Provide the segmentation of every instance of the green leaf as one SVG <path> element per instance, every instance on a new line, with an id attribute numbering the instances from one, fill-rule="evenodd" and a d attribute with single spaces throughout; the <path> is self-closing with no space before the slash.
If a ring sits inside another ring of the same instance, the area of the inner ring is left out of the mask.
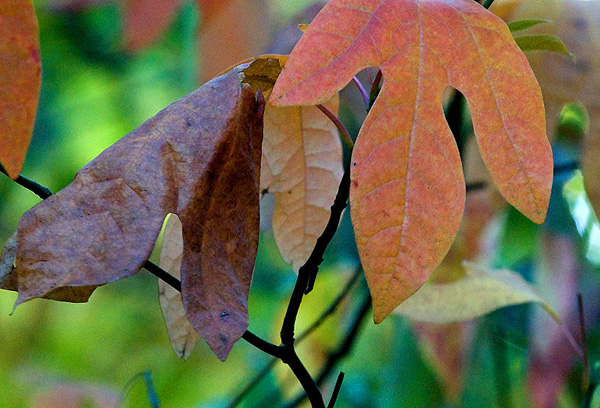
<path id="1" fill-rule="evenodd" d="M 516 21 L 507 24 L 510 31 L 514 33 L 515 32 L 525 30 L 539 24 L 546 23 L 551 23 L 551 20 L 541 19 L 525 19 Z"/>
<path id="2" fill-rule="evenodd" d="M 523 52 L 532 51 L 538 51 L 542 50 L 556 52 L 567 56 L 574 60 L 575 60 L 575 56 L 569 52 L 564 44 L 557 36 L 549 34 L 536 34 L 534 35 L 526 35 L 515 37 L 515 41 Z"/>

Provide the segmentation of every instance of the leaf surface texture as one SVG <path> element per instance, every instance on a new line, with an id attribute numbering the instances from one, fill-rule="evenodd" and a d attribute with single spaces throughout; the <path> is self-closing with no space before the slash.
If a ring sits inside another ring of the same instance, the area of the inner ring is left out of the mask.
<path id="1" fill-rule="evenodd" d="M 322 103 L 346 85 L 357 72 L 369 66 L 379 66 L 384 75 L 384 84 L 359 133 L 352 157 L 351 212 L 359 252 L 373 298 L 374 320 L 379 323 L 399 304 L 414 293 L 425 281 L 447 252 L 459 226 L 464 206 L 465 190 L 459 153 L 442 111 L 442 92 L 449 85 L 464 93 L 468 102 L 481 153 L 494 181 L 505 198 L 527 216 L 538 223 L 544 220 L 549 198 L 552 179 L 552 155 L 545 133 L 543 106 L 540 90 L 526 59 L 515 43 L 506 25 L 498 18 L 471 0 L 332 0 L 323 9 L 308 28 L 291 55 L 269 99 L 274 106 Z"/>

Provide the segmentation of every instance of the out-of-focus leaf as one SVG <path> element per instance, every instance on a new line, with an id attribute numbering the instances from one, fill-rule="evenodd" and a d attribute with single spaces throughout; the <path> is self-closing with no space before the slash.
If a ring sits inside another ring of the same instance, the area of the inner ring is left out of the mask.
<path id="1" fill-rule="evenodd" d="M 506 19 L 510 17 L 523 1 L 524 0 L 495 0 L 489 8 L 490 11 L 497 15 L 501 18 Z"/>
<path id="2" fill-rule="evenodd" d="M 181 5 L 181 0 L 123 0 L 123 46 L 130 51 L 138 51 L 146 47 L 158 39 L 164 32 L 175 17 L 175 13 Z"/>
<path id="3" fill-rule="evenodd" d="M 279 107 L 267 106 L 265 110 L 263 152 L 263 163 L 268 164 L 261 169 L 261 190 L 267 190 L 275 195 L 276 201 L 273 217 L 273 232 L 277 245 L 284 260 L 292 264 L 294 270 L 298 271 L 310 255 L 317 239 L 323 231 L 330 217 L 330 208 L 333 203 L 343 173 L 342 154 L 342 147 L 336 126 L 315 106 Z M 337 113 L 338 99 L 337 95 L 324 105 L 333 112 Z"/>
<path id="4" fill-rule="evenodd" d="M 589 261 L 596 265 L 600 265 L 600 225 L 597 217 L 587 196 L 583 187 L 584 181 L 581 171 L 576 170 L 570 180 L 569 179 L 563 186 L 562 194 L 568 205 L 572 217 L 578 232 L 586 240 L 586 252 L 585 254 Z"/>
<path id="5" fill-rule="evenodd" d="M 200 337 L 187 318 L 182 301 L 181 293 L 164 282 L 159 280 L 159 299 L 170 341 L 176 355 L 180 358 L 187 359 Z M 159 264 L 164 270 L 179 279 L 181 275 L 181 265 L 183 253 L 183 245 L 182 224 L 176 214 L 170 214 L 165 224 Z"/>
<path id="6" fill-rule="evenodd" d="M 575 59 L 574 55 L 570 53 L 562 41 L 557 36 L 548 34 L 534 34 L 532 35 L 526 35 L 515 37 L 515 40 L 523 52 L 532 51 L 553 51 L 567 56 L 573 59 Z"/>
<path id="7" fill-rule="evenodd" d="M 0 4 L 0 162 L 12 179 L 17 178 L 21 170 L 31 138 L 37 109 L 41 79 L 41 66 L 38 35 L 38 25 L 31 0 L 3 0 Z"/>
<path id="8" fill-rule="evenodd" d="M 577 102 L 565 104 L 560 112 L 557 130 L 557 140 L 569 141 L 573 144 L 577 145 L 589 131 L 589 116 L 587 110 L 583 104 Z"/>
<path id="9" fill-rule="evenodd" d="M 394 313 L 405 315 L 413 320 L 436 323 L 449 323 L 470 320 L 506 306 L 532 302 L 538 303 L 556 319 L 560 320 L 554 311 L 538 294 L 535 288 L 523 279 L 519 274 L 505 269 L 495 270 L 470 262 L 464 261 L 465 275 L 463 279 L 444 284 L 426 283 L 411 297 L 394 310 Z"/>
<path id="10" fill-rule="evenodd" d="M 259 187 L 263 102 L 248 85 L 240 86 L 240 67 L 212 81 L 168 107 L 116 143 L 79 171 L 70 185 L 25 213 L 18 222 L 17 255 L 18 304 L 36 297 L 48 296 L 60 300 L 86 299 L 94 288 L 137 272 L 148 258 L 167 213 L 177 213 L 183 225 L 184 251 L 181 270 L 183 303 L 189 319 L 220 359 L 225 359 L 234 342 L 240 338 L 248 324 L 247 299 L 258 243 L 259 221 Z"/>
<path id="11" fill-rule="evenodd" d="M 547 127 L 549 135 L 555 131 L 559 112 L 566 103 L 578 101 L 586 107 L 589 113 L 590 126 L 589 133 L 585 135 L 582 150 L 582 165 L 588 196 L 597 214 L 600 213 L 600 159 L 600 100 L 598 96 L 598 86 L 600 78 L 600 3 L 596 0 L 588 1 L 572 0 L 527 0 L 515 12 L 512 18 L 545 18 L 553 20 L 555 24 L 536 27 L 536 32 L 554 34 L 563 41 L 566 47 L 575 57 L 575 62 L 555 53 L 528 54 L 528 58 L 535 73 L 543 92 L 546 109 Z"/>
<path id="12" fill-rule="evenodd" d="M 520 20 L 512 22 L 507 24 L 510 31 L 514 33 L 520 31 L 533 27 L 539 24 L 546 23 L 550 23 L 550 20 L 540 19 L 526 19 L 524 20 Z M 518 45 L 518 40 L 517 43 Z"/>
<path id="13" fill-rule="evenodd" d="M 497 262 L 509 268 L 512 268 L 523 262 L 532 260 L 535 255 L 537 247 L 538 226 L 512 208 L 508 208 L 507 211 L 503 230 L 500 238 Z"/>
<path id="14" fill-rule="evenodd" d="M 351 211 L 358 249 L 373 298 L 374 320 L 379 323 L 399 304 L 414 293 L 427 279 L 449 249 L 460 223 L 465 195 L 461 162 L 455 142 L 444 118 L 441 100 L 444 89 L 449 85 L 461 91 L 468 101 L 482 156 L 497 186 L 510 203 L 539 224 L 544 220 L 549 198 L 552 179 L 552 155 L 545 133 L 541 93 L 525 57 L 514 41 L 503 21 L 471 0 L 415 2 L 411 0 L 353 1 L 332 0 L 322 9 L 295 47 L 269 99 L 274 106 L 318 104 L 325 101 L 345 86 L 358 71 L 369 66 L 380 66 L 384 76 L 383 88 L 363 124 L 352 155 Z"/>
<path id="15" fill-rule="evenodd" d="M 32 399 L 30 408 L 81 408 L 85 407 L 104 408 L 118 408 L 121 404 L 121 397 L 117 391 L 107 388 L 85 384 L 69 383 L 59 383 L 50 388 L 36 392 Z"/>
<path id="16" fill-rule="evenodd" d="M 268 41 L 269 29 L 269 17 L 268 8 L 264 0 L 231 0 L 227 1 L 211 0 L 201 2 L 203 15 L 199 32 L 199 53 L 201 65 L 201 79 L 205 81 L 213 77 L 226 68 L 239 61 L 264 53 L 264 49 Z M 214 3 L 207 15 L 205 3 Z"/>
<path id="17" fill-rule="evenodd" d="M 464 367 L 466 363 L 466 358 L 471 340 L 473 325 L 469 323 L 432 324 L 419 322 L 415 322 L 414 327 L 419 340 L 419 346 L 426 360 L 431 368 L 437 375 L 445 390 L 446 402 L 456 406 L 460 406 L 460 396 L 464 384 Z"/>
<path id="18" fill-rule="evenodd" d="M 546 314 L 536 311 L 532 319 L 531 340 L 529 358 L 528 388 L 530 392 L 532 403 L 535 408 L 551 408 L 556 406 L 556 401 L 560 391 L 577 357 L 571 345 L 565 337 L 564 333 L 555 326 L 549 323 Z M 578 313 L 576 297 L 580 272 L 577 257 L 577 245 L 570 236 L 544 233 L 542 242 L 541 263 L 536 275 L 536 282 L 540 292 L 546 299 L 552 299 L 553 305 L 557 313 L 564 322 L 574 322 L 578 320 Z M 565 330 L 572 330 L 569 326 Z"/>

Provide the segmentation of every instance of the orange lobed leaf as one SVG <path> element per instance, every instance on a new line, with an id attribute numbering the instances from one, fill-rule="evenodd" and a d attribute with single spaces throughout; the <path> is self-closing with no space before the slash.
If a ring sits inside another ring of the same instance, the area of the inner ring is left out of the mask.
<path id="1" fill-rule="evenodd" d="M 441 261 L 454 239 L 464 207 L 464 183 L 458 150 L 443 115 L 441 98 L 445 87 L 451 86 L 461 91 L 467 98 L 482 156 L 498 188 L 507 200 L 531 219 L 539 223 L 543 221 L 549 199 L 552 176 L 552 154 L 545 134 L 544 113 L 540 90 L 528 64 L 502 20 L 471 0 L 332 0 L 323 8 L 292 52 L 270 98 L 274 106 L 320 104 L 346 85 L 355 73 L 369 66 L 380 66 L 385 79 L 384 85 L 361 129 L 352 156 L 351 212 L 358 248 L 373 298 L 374 320 L 379 323 L 400 303 L 413 294 Z"/>
<path id="2" fill-rule="evenodd" d="M 41 80 L 41 66 L 38 35 L 38 26 L 33 6 L 30 0 L 3 0 L 0 5 L 0 162 L 12 179 L 17 178 L 21 170 L 31 138 L 37 109 Z"/>
<path id="3" fill-rule="evenodd" d="M 113 145 L 79 171 L 70 185 L 28 211 L 20 218 L 17 237 L 16 278 L 19 293 L 16 304 L 38 297 L 72 301 L 86 301 L 95 287 L 136 273 L 148 258 L 167 213 L 177 213 L 183 225 L 184 252 L 181 266 L 183 303 L 190 321 L 221 360 L 225 359 L 233 344 L 242 336 L 248 325 L 247 300 L 258 243 L 259 223 L 259 171 L 261 152 L 263 99 L 246 85 L 241 86 L 239 68 L 211 81 L 168 107 Z"/>

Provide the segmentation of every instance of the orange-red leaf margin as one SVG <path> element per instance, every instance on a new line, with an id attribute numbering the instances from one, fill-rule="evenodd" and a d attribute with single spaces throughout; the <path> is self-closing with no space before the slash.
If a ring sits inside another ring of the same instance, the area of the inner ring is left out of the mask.
<path id="1" fill-rule="evenodd" d="M 41 82 L 41 65 L 38 34 L 38 26 L 33 6 L 31 0 L 3 0 L 0 4 L 0 162 L 11 178 L 16 179 L 21 171 L 31 139 L 36 114 Z"/>

